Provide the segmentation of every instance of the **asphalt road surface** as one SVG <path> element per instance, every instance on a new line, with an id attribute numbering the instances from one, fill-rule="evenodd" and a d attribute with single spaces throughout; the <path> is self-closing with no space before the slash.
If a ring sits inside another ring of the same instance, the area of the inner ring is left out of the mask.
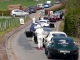
<path id="1" fill-rule="evenodd" d="M 37 44 L 34 43 L 34 40 L 33 42 L 31 37 L 26 37 L 25 32 L 25 31 L 29 31 L 30 25 L 27 26 L 27 27 L 21 30 L 13 35 L 9 38 L 7 48 L 9 49 L 7 50 L 8 54 L 9 60 L 72 60 L 74 59 L 60 58 L 58 57 L 54 59 L 55 58 L 51 59 L 47 59 L 47 57 L 44 52 L 44 50 L 39 50 L 41 51 L 37 50 Z M 53 28 L 54 31 L 55 29 L 58 30 L 59 26 L 59 25 L 61 21 L 59 21 L 54 24 L 56 24 L 56 28 Z M 33 14 L 29 16 L 32 17 L 33 17 L 35 14 L 37 18 L 37 16 L 36 13 Z M 38 10 L 37 14 L 39 12 Z M 79 58 L 78 60 L 80 60 Z"/>

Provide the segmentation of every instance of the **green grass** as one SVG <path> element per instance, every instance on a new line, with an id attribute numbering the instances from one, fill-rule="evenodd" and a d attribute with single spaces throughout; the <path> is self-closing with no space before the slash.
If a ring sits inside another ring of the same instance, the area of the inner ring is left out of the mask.
<path id="1" fill-rule="evenodd" d="M 48 0 L 43 0 L 36 2 L 37 1 L 27 0 L 17 0 L 15 1 L 8 1 L 0 2 L 0 10 L 6 10 L 8 7 L 8 5 L 19 4 L 23 5 L 21 6 L 26 6 L 37 5 L 39 3 L 44 3 Z M 54 2 L 54 0 L 50 0 L 53 2 Z"/>
<path id="2" fill-rule="evenodd" d="M 20 23 L 16 24 L 14 26 L 14 24 L 2 31 L 0 31 L 0 37 L 4 36 L 4 34 L 20 26 Z M 4 18 L 1 19 L 0 17 L 0 23 L 5 21 L 6 19 L 8 20 L 13 19 L 15 18 L 5 18 L 7 19 Z M 25 22 L 29 20 L 31 20 L 31 18 L 29 17 L 24 20 Z M 16 17 L 15 20 L 17 19 Z"/>

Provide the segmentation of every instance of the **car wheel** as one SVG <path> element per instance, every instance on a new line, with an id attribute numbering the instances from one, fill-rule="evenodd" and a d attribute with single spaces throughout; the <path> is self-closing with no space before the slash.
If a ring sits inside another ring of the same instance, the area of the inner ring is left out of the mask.
<path id="1" fill-rule="evenodd" d="M 16 17 L 15 13 L 14 15 L 13 13 L 13 17 Z"/>
<path id="2" fill-rule="evenodd" d="M 47 56 L 48 59 L 51 59 L 52 57 L 51 53 L 48 51 Z"/>
<path id="3" fill-rule="evenodd" d="M 77 54 L 72 57 L 77 60 L 78 60 L 79 56 L 79 54 Z"/>
<path id="4" fill-rule="evenodd" d="M 25 17 L 29 16 L 27 15 L 26 13 Z"/>

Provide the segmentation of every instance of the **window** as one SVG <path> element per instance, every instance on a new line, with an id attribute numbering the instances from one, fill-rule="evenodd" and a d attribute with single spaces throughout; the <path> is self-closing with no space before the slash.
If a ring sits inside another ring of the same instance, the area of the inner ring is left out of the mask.
<path id="1" fill-rule="evenodd" d="M 60 36 L 65 37 L 65 34 L 52 34 L 52 36 L 57 37 L 55 36 Z"/>

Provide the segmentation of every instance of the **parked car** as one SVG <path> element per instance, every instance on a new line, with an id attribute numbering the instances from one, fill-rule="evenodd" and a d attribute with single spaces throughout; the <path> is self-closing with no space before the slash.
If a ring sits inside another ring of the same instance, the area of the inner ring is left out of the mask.
<path id="1" fill-rule="evenodd" d="M 25 17 L 29 15 L 29 13 L 27 12 L 22 11 L 24 10 L 15 9 L 11 11 L 11 15 L 12 17 L 21 16 L 25 16 Z"/>
<path id="2" fill-rule="evenodd" d="M 45 54 L 46 54 L 48 59 L 50 59 L 55 56 L 60 56 L 58 57 L 66 56 L 68 59 L 68 57 L 72 57 L 73 59 L 77 59 L 78 60 L 79 54 L 79 47 L 75 44 L 74 39 L 73 39 L 70 37 L 62 37 L 58 36 L 60 37 L 55 37 L 51 38 L 51 41 L 50 42 L 46 42 L 45 47 Z"/>
<path id="3" fill-rule="evenodd" d="M 49 20 L 43 19 L 41 20 L 39 20 L 38 23 L 43 27 L 49 27 L 50 23 Z"/>
<path id="4" fill-rule="evenodd" d="M 44 36 L 43 40 L 51 31 L 54 31 L 50 28 L 46 27 L 42 27 L 42 28 L 44 31 L 43 36 Z"/>
<path id="5" fill-rule="evenodd" d="M 33 14 L 32 13 L 31 9 L 25 9 L 24 13 L 25 12 L 28 12 L 29 14 Z"/>
<path id="6" fill-rule="evenodd" d="M 45 36 L 46 37 L 48 33 L 52 31 L 52 29 L 47 27 L 42 27 L 43 31 L 44 29 L 43 38 L 43 43 L 44 41 Z M 34 41 L 38 42 L 37 41 L 37 36 L 35 32 L 34 37 Z"/>
<path id="7" fill-rule="evenodd" d="M 31 10 L 32 13 L 36 13 L 36 9 L 35 6 L 29 6 L 28 9 Z"/>
<path id="8" fill-rule="evenodd" d="M 64 12 L 61 10 L 57 11 L 56 11 L 53 13 L 59 14 L 60 18 L 61 20 L 64 15 Z"/>
<path id="9" fill-rule="evenodd" d="M 37 4 L 38 8 L 39 6 L 41 10 L 42 9 L 44 8 L 42 3 Z"/>
<path id="10" fill-rule="evenodd" d="M 47 3 L 44 3 L 43 6 L 44 8 L 48 8 L 52 6 L 51 5 Z"/>
<path id="11" fill-rule="evenodd" d="M 36 10 L 40 10 L 41 8 L 39 6 L 35 6 Z"/>
<path id="12" fill-rule="evenodd" d="M 60 4 L 60 1 L 56 1 L 55 4 Z"/>
<path id="13" fill-rule="evenodd" d="M 45 37 L 44 42 L 44 46 L 46 41 L 50 41 L 52 37 L 57 37 L 58 36 L 63 37 L 67 37 L 67 34 L 64 32 L 57 31 L 53 31 L 49 32 L 49 34 Z"/>
<path id="14" fill-rule="evenodd" d="M 57 22 L 55 21 L 60 20 L 60 14 L 56 13 L 51 14 L 48 18 L 48 20 L 51 22 Z"/>
<path id="15" fill-rule="evenodd" d="M 36 32 L 35 31 L 37 27 L 38 23 L 32 23 L 30 27 L 30 31 L 32 32 Z"/>

